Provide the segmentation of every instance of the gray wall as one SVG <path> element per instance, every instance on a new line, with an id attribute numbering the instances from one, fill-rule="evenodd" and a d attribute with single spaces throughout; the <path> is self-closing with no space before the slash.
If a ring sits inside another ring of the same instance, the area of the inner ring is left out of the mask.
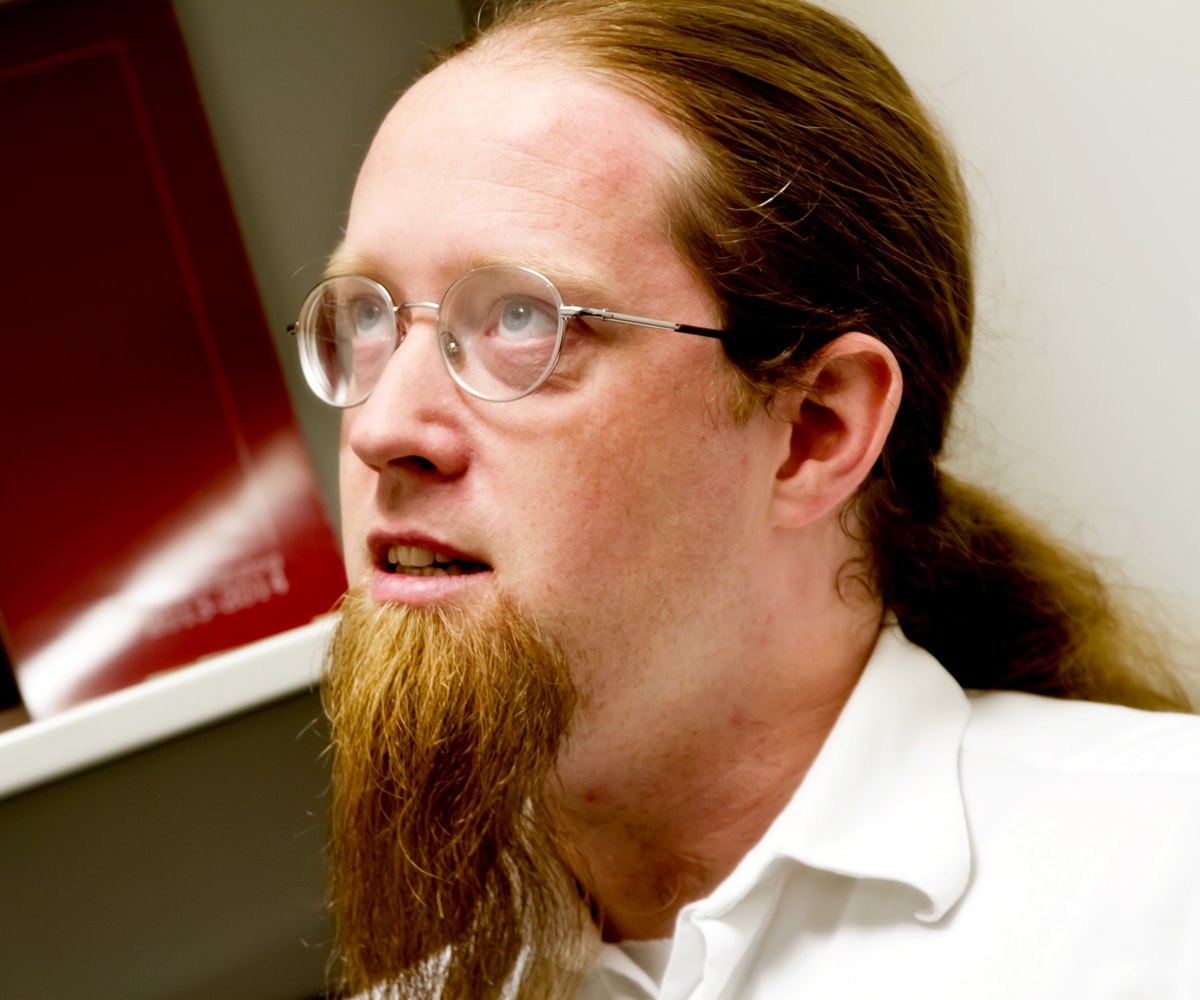
<path id="1" fill-rule="evenodd" d="M 341 237 L 354 179 L 373 132 L 399 92 L 409 83 L 426 51 L 455 41 L 460 33 L 459 8 L 455 0 L 174 0 L 174 5 L 262 300 L 300 423 L 310 446 L 331 514 L 336 519 L 336 414 L 308 395 L 286 327 L 294 318 L 305 293 L 320 277 L 326 258 Z"/>

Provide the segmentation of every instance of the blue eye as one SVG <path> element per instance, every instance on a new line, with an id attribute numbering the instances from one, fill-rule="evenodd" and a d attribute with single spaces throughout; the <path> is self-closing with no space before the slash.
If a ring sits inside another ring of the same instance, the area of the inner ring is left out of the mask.
<path id="1" fill-rule="evenodd" d="M 532 311 L 527 304 L 520 302 L 511 302 L 506 305 L 500 319 L 500 326 L 503 332 L 508 335 L 521 335 L 527 328 L 532 320 Z"/>
<path id="2" fill-rule="evenodd" d="M 556 336 L 558 331 L 558 312 L 551 305 L 523 296 L 512 296 L 500 302 L 496 323 L 496 333 L 503 338 L 511 340 L 525 340 Z"/>
<path id="3" fill-rule="evenodd" d="M 388 315 L 390 311 L 383 302 L 373 297 L 360 297 L 347 304 L 346 312 L 352 332 L 358 336 L 376 336 L 385 335 L 388 331 L 389 319 Z"/>

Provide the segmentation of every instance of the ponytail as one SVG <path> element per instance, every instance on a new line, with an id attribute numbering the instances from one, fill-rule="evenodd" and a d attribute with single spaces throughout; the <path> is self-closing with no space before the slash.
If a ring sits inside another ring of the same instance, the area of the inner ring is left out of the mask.
<path id="1" fill-rule="evenodd" d="M 1136 618 L 1091 561 L 1049 537 L 1022 514 L 983 490 L 946 475 L 934 476 L 937 501 L 928 517 L 897 509 L 895 491 L 868 487 L 860 499 L 865 522 L 885 527 L 870 539 L 879 594 L 909 639 L 932 652 L 965 688 L 1021 690 L 1050 696 L 1118 703 L 1146 709 L 1189 711 L 1196 707 L 1173 673 L 1167 632 L 1158 622 Z"/>

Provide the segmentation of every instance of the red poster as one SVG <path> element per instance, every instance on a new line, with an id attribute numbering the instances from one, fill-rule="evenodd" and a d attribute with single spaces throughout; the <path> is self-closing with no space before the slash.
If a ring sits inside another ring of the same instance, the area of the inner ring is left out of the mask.
<path id="1" fill-rule="evenodd" d="M 0 609 L 22 698 L 34 717 L 309 620 L 330 607 L 344 587 L 344 577 L 304 444 L 299 436 L 171 8 L 167 0 L 42 0 L 0 5 L 0 222 L 6 257 L 0 272 L 0 467 L 6 480 L 0 504 Z"/>

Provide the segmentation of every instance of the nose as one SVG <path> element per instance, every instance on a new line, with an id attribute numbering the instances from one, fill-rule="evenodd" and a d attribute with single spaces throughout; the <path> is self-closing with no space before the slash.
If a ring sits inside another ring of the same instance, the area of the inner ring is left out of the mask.
<path id="1" fill-rule="evenodd" d="M 343 450 L 348 449 L 357 459 L 378 472 L 403 472 L 424 478 L 447 479 L 460 475 L 466 466 L 469 451 L 465 438 L 464 419 L 466 408 L 462 394 L 447 371 L 438 347 L 433 316 L 413 317 L 402 340 L 386 364 L 365 403 L 343 412 Z M 426 307 L 427 303 L 405 304 Z"/>

